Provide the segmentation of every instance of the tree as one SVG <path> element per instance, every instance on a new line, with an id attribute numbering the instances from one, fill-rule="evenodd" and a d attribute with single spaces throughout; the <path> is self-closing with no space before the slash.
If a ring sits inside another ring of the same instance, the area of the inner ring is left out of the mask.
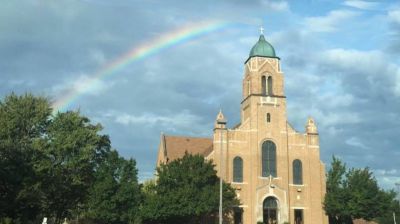
<path id="1" fill-rule="evenodd" d="M 40 191 L 36 173 L 34 167 L 38 158 L 38 150 L 39 143 L 46 132 L 51 114 L 50 102 L 45 97 L 36 97 L 30 94 L 26 94 L 18 96 L 13 93 L 0 102 L 0 200 L 0 217 L 8 217 L 14 220 L 18 220 L 22 223 L 29 223 L 29 221 L 34 221 L 40 212 Z"/>
<path id="2" fill-rule="evenodd" d="M 101 124 L 92 124 L 88 118 L 77 112 L 70 111 L 53 115 L 51 106 L 48 99 L 27 94 L 19 96 L 12 94 L 0 102 L 0 223 L 4 221 L 8 223 L 39 223 L 43 217 L 49 217 L 53 223 L 61 223 L 62 218 L 69 217 L 74 214 L 79 216 L 87 202 L 110 204 L 115 203 L 116 207 L 112 210 L 102 209 L 98 214 L 107 212 L 115 216 L 116 223 L 130 223 L 135 216 L 140 198 L 140 192 L 137 177 L 136 163 L 133 159 L 127 160 L 120 157 L 117 152 L 111 149 L 111 143 L 108 136 L 99 133 L 102 129 Z M 95 189 L 108 184 L 107 180 L 111 182 L 110 186 L 105 186 L 114 190 L 111 195 L 104 195 L 101 202 L 98 197 L 103 192 Z M 109 219 L 99 220 L 108 223 Z M 110 173 L 112 181 L 107 177 Z M 94 192 L 98 194 L 89 194 Z"/>
<path id="3" fill-rule="evenodd" d="M 93 125 L 87 117 L 82 116 L 77 112 L 70 111 L 63 113 L 57 113 L 48 126 L 46 134 L 44 138 L 44 142 L 40 148 L 41 158 L 36 167 L 37 172 L 41 175 L 42 180 L 41 184 L 43 193 L 43 198 L 42 202 L 44 214 L 55 218 L 55 222 L 58 223 L 65 217 L 69 217 L 71 212 L 79 204 L 84 202 L 88 193 L 89 188 L 94 181 L 95 168 L 104 155 L 110 151 L 110 142 L 108 136 L 98 134 L 102 129 L 101 124 Z"/>
<path id="4" fill-rule="evenodd" d="M 341 162 L 340 160 L 335 157 L 334 156 L 332 160 L 331 167 L 327 174 L 327 181 L 326 188 L 327 190 L 324 201 L 324 208 L 329 218 L 329 223 L 352 223 L 351 215 L 348 212 L 346 207 L 349 195 L 344 186 L 345 181 L 346 165 Z"/>
<path id="5" fill-rule="evenodd" d="M 347 207 L 353 219 L 364 219 L 369 221 L 377 217 L 382 216 L 389 207 L 391 203 L 392 199 L 384 191 L 380 189 L 375 178 L 372 173 L 368 168 L 360 169 L 356 169 L 352 168 L 354 169 L 350 169 L 346 175 L 346 181 L 345 186 L 347 191 L 350 196 L 347 203 Z"/>
<path id="6" fill-rule="evenodd" d="M 382 216 L 389 208 L 393 198 L 390 194 L 380 189 L 372 173 L 368 168 L 360 169 L 356 169 L 354 168 L 347 170 L 345 164 L 335 157 L 333 157 L 330 170 L 328 171 L 327 178 L 327 190 L 324 201 L 324 209 L 329 218 L 330 223 L 339 224 L 351 224 L 353 219 L 364 219 L 369 221 L 375 218 Z"/>
<path id="7" fill-rule="evenodd" d="M 138 172 L 136 168 L 136 161 L 132 159 L 124 160 L 121 172 L 118 191 L 116 195 L 117 201 L 119 205 L 118 210 L 120 214 L 120 218 L 121 222 L 126 223 L 133 223 L 139 217 L 138 210 L 139 206 L 142 201 L 142 198 L 140 186 L 138 182 L 137 176 Z"/>
<path id="8" fill-rule="evenodd" d="M 393 224 L 394 219 L 393 214 L 394 213 L 397 223 L 399 222 L 400 218 L 400 202 L 399 200 L 395 200 L 396 194 L 393 190 L 386 192 L 386 196 L 390 199 L 388 200 L 392 199 L 392 201 L 389 206 L 389 207 L 382 216 L 379 217 L 375 220 L 380 224 Z"/>
<path id="9" fill-rule="evenodd" d="M 165 164 L 160 165 L 157 169 L 158 178 L 154 186 L 149 186 L 145 201 L 141 209 L 142 218 L 145 223 L 198 223 L 202 220 L 215 216 L 219 205 L 219 179 L 216 174 L 212 161 L 205 161 L 204 156 L 185 154 L 184 157 Z M 233 207 L 239 205 L 239 201 L 237 200 L 235 190 L 228 184 L 224 184 L 223 192 L 224 202 L 224 210 L 225 214 L 229 213 L 233 211 Z"/>
<path id="10" fill-rule="evenodd" d="M 101 163 L 96 172 L 95 182 L 90 190 L 88 200 L 86 206 L 86 211 L 82 214 L 84 218 L 88 218 L 96 221 L 96 223 L 118 224 L 123 223 L 133 223 L 137 217 L 137 213 L 141 199 L 141 193 L 137 178 L 136 162 L 132 159 L 126 160 L 118 155 L 117 151 L 111 151 L 106 157 L 106 159 Z"/>

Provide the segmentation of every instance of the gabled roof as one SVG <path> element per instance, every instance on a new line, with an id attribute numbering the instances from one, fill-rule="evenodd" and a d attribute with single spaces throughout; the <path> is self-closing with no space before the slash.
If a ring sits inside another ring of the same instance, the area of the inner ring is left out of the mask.
<path id="1" fill-rule="evenodd" d="M 168 136 L 164 135 L 163 138 L 165 157 L 170 161 L 183 157 L 186 152 L 190 154 L 199 154 L 205 156 L 205 157 L 211 153 L 213 149 L 213 139 L 211 138 L 188 137 L 184 136 Z"/>

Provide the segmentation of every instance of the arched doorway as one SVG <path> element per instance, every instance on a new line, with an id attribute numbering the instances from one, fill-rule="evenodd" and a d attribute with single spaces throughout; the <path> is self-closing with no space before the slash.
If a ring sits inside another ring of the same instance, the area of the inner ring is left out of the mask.
<path id="1" fill-rule="evenodd" d="M 278 206 L 277 199 L 273 197 L 268 197 L 264 200 L 263 205 L 263 223 L 266 224 L 277 224 L 278 222 Z"/>

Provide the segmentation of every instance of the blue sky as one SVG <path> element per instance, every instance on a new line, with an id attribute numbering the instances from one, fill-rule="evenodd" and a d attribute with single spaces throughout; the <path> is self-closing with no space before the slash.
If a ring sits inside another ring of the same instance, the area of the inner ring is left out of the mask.
<path id="1" fill-rule="evenodd" d="M 106 134 L 110 135 L 113 145 L 123 156 L 136 158 L 141 180 L 151 177 L 154 171 L 158 144 L 161 132 L 172 135 L 211 136 L 214 118 L 221 106 L 231 127 L 239 121 L 243 65 L 251 48 L 258 38 L 260 26 L 264 26 L 266 38 L 275 48 L 285 74 L 289 121 L 298 131 L 303 131 L 308 116 L 315 117 L 321 137 L 321 159 L 329 165 L 333 153 L 352 167 L 371 167 L 381 186 L 392 189 L 395 182 L 400 182 L 400 61 L 400 3 L 396 1 L 325 0 L 305 1 L 240 0 L 200 1 L 154 0 L 141 1 L 133 0 L 73 0 L 68 1 L 28 0 L 24 1 L 3 1 L 0 8 L 0 96 L 4 97 L 13 91 L 17 93 L 30 92 L 56 100 L 66 91 L 74 89 L 82 94 L 68 109 L 78 109 L 93 121 L 102 123 Z M 134 47 L 177 29 L 206 21 L 221 21 L 233 24 L 227 28 L 192 39 L 131 64 L 105 80 L 98 80 L 91 87 L 82 85 L 102 67 Z"/>

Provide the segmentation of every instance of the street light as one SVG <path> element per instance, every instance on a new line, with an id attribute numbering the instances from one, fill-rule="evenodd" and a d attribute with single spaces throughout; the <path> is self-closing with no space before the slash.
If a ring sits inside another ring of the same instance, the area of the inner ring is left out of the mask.
<path id="1" fill-rule="evenodd" d="M 222 147 L 223 139 L 223 134 L 222 130 L 227 129 L 225 128 L 224 128 L 227 122 L 226 120 L 222 118 L 223 119 L 217 119 L 217 123 L 221 129 L 220 134 L 220 191 L 219 210 L 219 224 L 222 224 L 223 219 L 222 214 L 222 200 L 223 190 L 222 192 L 223 184 L 222 175 L 223 171 L 222 167 L 223 163 L 223 145 Z"/>

